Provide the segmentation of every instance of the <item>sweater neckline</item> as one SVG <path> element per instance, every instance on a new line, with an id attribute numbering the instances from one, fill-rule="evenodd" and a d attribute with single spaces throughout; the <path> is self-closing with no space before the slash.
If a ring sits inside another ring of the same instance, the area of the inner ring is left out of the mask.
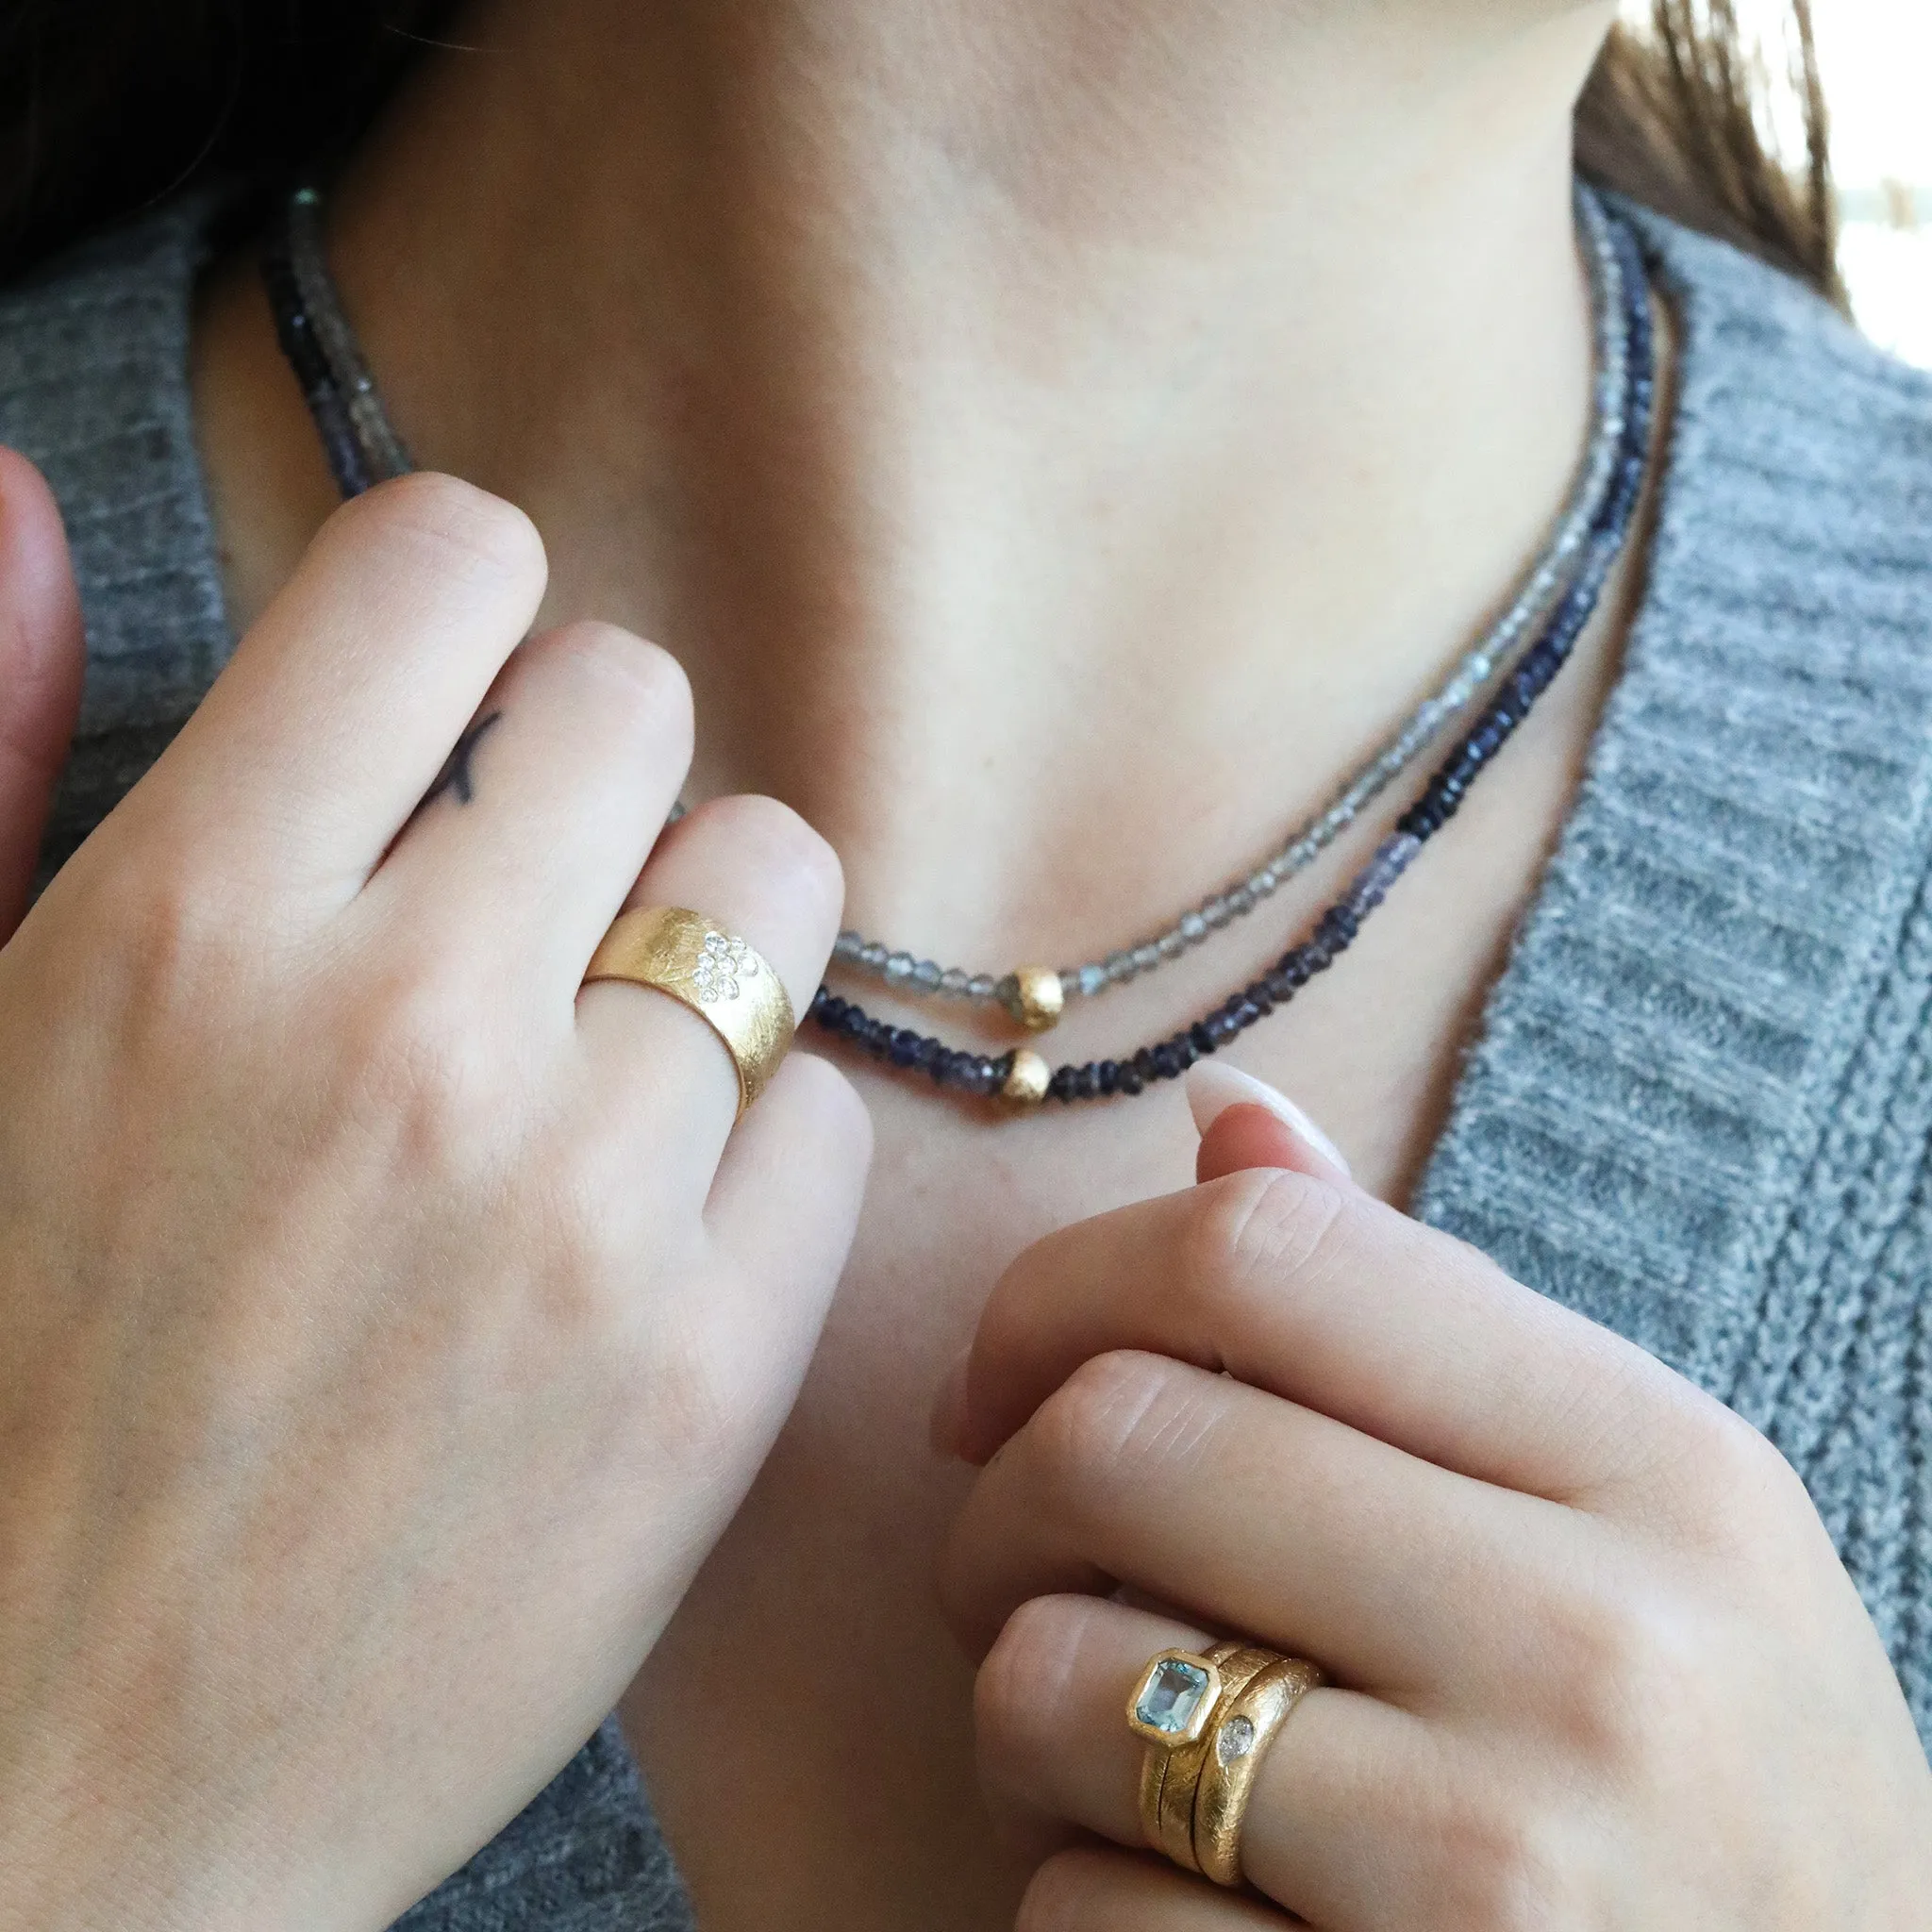
<path id="1" fill-rule="evenodd" d="M 1932 382 L 1885 358 L 1809 291 L 1750 258 L 1641 210 L 1629 210 L 1679 325 L 1675 405 L 1643 596 L 1573 807 L 1497 984 L 1414 1206 L 1419 1217 L 1474 1241 L 1525 1283 L 1623 1332 L 1746 1410 L 1772 1410 L 1801 1324 L 1773 1320 L 1779 1252 L 1802 1238 L 1797 1206 L 1827 1150 L 1835 1108 L 1925 873 L 1932 821 Z"/>

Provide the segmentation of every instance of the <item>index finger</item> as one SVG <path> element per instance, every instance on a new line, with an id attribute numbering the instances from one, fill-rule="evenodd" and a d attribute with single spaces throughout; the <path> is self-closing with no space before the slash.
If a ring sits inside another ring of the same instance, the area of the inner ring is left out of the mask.
<path id="1" fill-rule="evenodd" d="M 997 1285 L 982 1316 L 967 1371 L 958 1448 L 969 1460 L 985 1461 L 1084 1360 L 1117 1350 L 1148 1351 L 1219 1372 L 1332 1417 L 1442 1468 L 1550 1500 L 1574 1502 L 1636 1476 L 1671 1449 L 1671 1418 L 1729 1413 L 1636 1346 L 1514 1281 L 1472 1247 L 1412 1221 L 1355 1187 L 1281 1170 L 1252 1170 L 1108 1214 L 1048 1237 L 1018 1257 Z"/>
<path id="2" fill-rule="evenodd" d="M 357 891 L 434 780 L 476 707 L 533 622 L 547 582 L 542 544 L 526 518 L 508 504 L 455 478 L 422 473 L 383 485 L 340 508 L 321 531 L 293 576 L 243 640 L 200 708 L 141 790 L 146 799 L 192 818 L 200 850 L 219 849 L 218 863 L 322 879 Z"/>

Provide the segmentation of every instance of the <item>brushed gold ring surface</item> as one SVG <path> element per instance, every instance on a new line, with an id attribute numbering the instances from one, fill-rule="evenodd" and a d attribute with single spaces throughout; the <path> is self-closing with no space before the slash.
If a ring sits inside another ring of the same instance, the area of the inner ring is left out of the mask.
<path id="1" fill-rule="evenodd" d="M 1224 1646 L 1227 1654 L 1218 1659 L 1222 1690 L 1199 1739 L 1169 1754 L 1159 1802 L 1159 1834 L 1154 1845 L 1179 1868 L 1193 1873 L 1200 1869 L 1194 1842 L 1194 1824 L 1199 1790 L 1226 1712 L 1242 1697 L 1254 1681 L 1280 1661 L 1278 1654 L 1257 1647 Z"/>
<path id="2" fill-rule="evenodd" d="M 1220 1642 L 1201 1654 L 1172 1650 L 1156 1655 L 1142 1669 L 1125 1705 L 1128 1726 L 1144 1741 L 1139 1790 L 1139 1806 L 1143 1831 L 1151 1848 L 1162 1849 L 1162 1807 L 1169 1766 L 1176 1754 L 1203 1735 L 1223 1691 L 1222 1664 L 1241 1649 L 1234 1642 Z M 1188 1700 L 1187 1709 L 1177 1707 L 1180 1699 Z"/>
<path id="3" fill-rule="evenodd" d="M 583 982 L 623 981 L 655 989 L 686 1005 L 709 1025 L 730 1056 L 738 1078 L 740 1118 L 769 1083 L 790 1046 L 797 1024 L 788 993 L 776 972 L 749 943 L 717 922 L 688 908 L 662 907 L 638 909 L 620 915 L 595 951 Z"/>
<path id="4" fill-rule="evenodd" d="M 1191 1816 L 1191 1851 L 1194 1868 L 1221 1887 L 1237 1890 L 1244 1883 L 1240 1846 L 1244 1820 L 1265 1754 L 1305 1695 L 1326 1681 L 1320 1668 L 1307 1660 L 1276 1657 L 1237 1693 L 1221 1699 L 1210 1728 L 1201 1743 L 1202 1764 L 1194 1790 Z"/>

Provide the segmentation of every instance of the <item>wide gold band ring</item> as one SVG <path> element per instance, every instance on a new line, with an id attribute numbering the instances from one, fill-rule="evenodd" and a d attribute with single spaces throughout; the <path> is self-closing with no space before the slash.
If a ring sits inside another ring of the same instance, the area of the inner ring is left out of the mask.
<path id="1" fill-rule="evenodd" d="M 1223 1642 L 1201 1654 L 1169 1650 L 1151 1659 L 1137 1680 L 1127 1707 L 1127 1723 L 1145 1744 L 1140 1785 L 1140 1811 L 1147 1842 L 1176 1865 L 1233 1890 L 1243 1883 L 1240 1849 L 1243 1823 L 1262 1758 L 1304 1694 L 1326 1680 L 1317 1665 L 1257 1647 Z"/>
<path id="2" fill-rule="evenodd" d="M 795 1018 L 786 988 L 776 973 L 749 943 L 698 912 L 677 908 L 649 908 L 621 914 L 598 947 L 586 973 L 584 983 L 619 980 L 652 988 L 680 1001 L 702 1018 L 724 1043 L 737 1072 L 740 1117 L 767 1086 L 786 1054 L 795 1031 Z"/>

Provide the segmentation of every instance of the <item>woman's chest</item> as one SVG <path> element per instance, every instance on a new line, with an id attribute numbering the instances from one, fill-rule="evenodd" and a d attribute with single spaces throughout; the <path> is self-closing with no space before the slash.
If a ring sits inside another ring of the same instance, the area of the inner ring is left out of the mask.
<path id="1" fill-rule="evenodd" d="M 862 1230 L 801 1401 L 765 1471 L 633 1692 L 626 1716 L 706 1932 L 844 1931 L 993 1932 L 1006 1926 L 1038 1849 L 999 1844 L 975 1783 L 972 1733 L 972 1668 L 941 1625 L 932 1587 L 937 1553 L 971 1476 L 930 1447 L 933 1401 L 999 1273 L 1024 1246 L 1061 1224 L 1191 1182 L 1195 1138 L 1181 1088 L 1165 1085 L 1131 1102 L 1003 1122 L 964 1120 L 918 1091 L 883 1090 L 869 1080 L 880 1143 Z M 1454 1019 L 1446 1002 L 1391 1003 L 1373 956 L 1353 989 L 1342 977 L 1248 1045 L 1243 1065 L 1293 1094 L 1384 1180 L 1415 1158 L 1411 1144 L 1433 1120 Z M 1386 1013 L 1377 1024 L 1350 1010 L 1370 998 Z"/>
<path id="2" fill-rule="evenodd" d="M 866 1067 L 858 1074 L 874 1109 L 878 1150 L 860 1234 L 806 1389 L 777 1449 L 627 1701 L 626 1718 L 706 1932 L 993 1932 L 1005 1928 L 1038 1846 L 1001 1847 L 976 1786 L 972 1740 L 972 1669 L 941 1624 L 933 1589 L 934 1561 L 971 1476 L 929 1446 L 931 1407 L 1001 1270 L 1026 1245 L 1060 1225 L 1192 1182 L 1195 1138 L 1180 1087 L 1159 1084 L 1139 1097 L 1009 1119 L 968 1115 L 924 1088 Z M 1332 969 L 1241 1041 L 1232 1058 L 1292 1097 L 1339 1142 L 1364 1186 L 1398 1204 L 1409 1198 L 1447 1114 L 1462 1053 L 1566 808 L 1605 669 L 1600 663 L 1513 747 L 1508 778 L 1479 793 Z M 1274 931 L 1235 930 L 1174 969 L 1106 998 L 1037 1042 L 1056 1058 L 1119 1057 L 1242 983 L 1319 904 L 1324 880 L 1310 879 L 1310 907 L 1270 908 Z"/>

